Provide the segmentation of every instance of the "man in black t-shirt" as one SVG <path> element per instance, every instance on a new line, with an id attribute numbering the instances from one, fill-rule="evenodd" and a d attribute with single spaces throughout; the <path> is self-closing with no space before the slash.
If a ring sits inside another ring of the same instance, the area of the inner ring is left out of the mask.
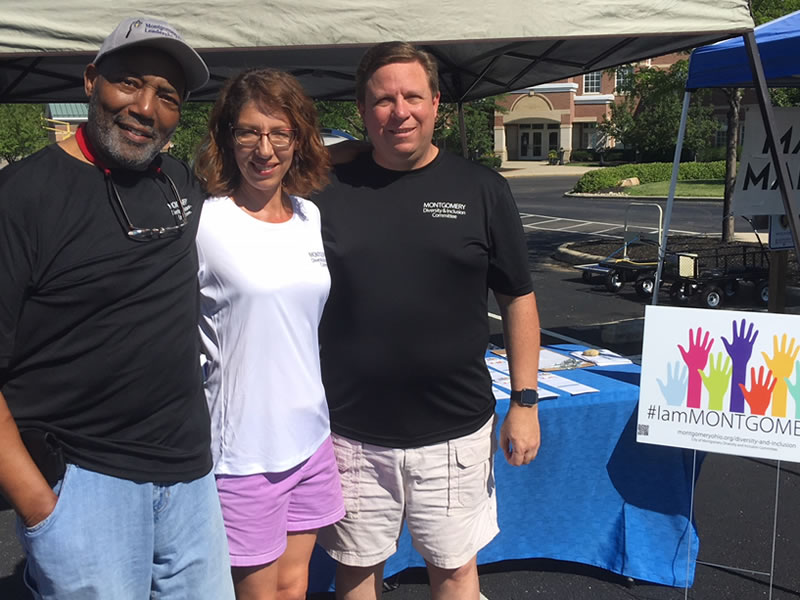
<path id="1" fill-rule="evenodd" d="M 494 447 L 494 401 L 484 355 L 489 340 L 487 290 L 493 290 L 502 313 L 513 391 L 511 405 L 498 439 L 510 465 L 525 465 L 536 456 L 540 439 L 536 390 L 539 347 L 539 324 L 519 214 L 505 180 L 490 170 L 439 150 L 431 143 L 439 100 L 437 66 L 430 56 L 407 44 L 398 42 L 376 45 L 364 56 L 357 72 L 357 101 L 374 149 L 334 169 L 332 185 L 317 196 L 332 287 L 321 325 L 322 368 L 347 512 L 345 519 L 321 532 L 319 541 L 337 561 L 336 597 L 348 600 L 379 598 L 384 562 L 395 551 L 404 516 L 416 548 L 426 559 L 434 600 L 478 600 L 479 594 L 476 553 L 498 533 L 492 459 Z"/>
<path id="2" fill-rule="evenodd" d="M 178 125 L 181 106 L 189 92 L 205 85 L 209 73 L 203 61 L 168 23 L 143 17 L 124 20 L 106 40 L 83 76 L 89 103 L 88 122 L 73 136 L 0 171 L 0 489 L 18 515 L 18 533 L 27 557 L 26 579 L 36 598 L 65 600 L 166 598 L 233 599 L 226 540 L 211 467 L 209 425 L 199 361 L 196 233 L 203 196 L 187 165 L 160 153 Z"/>

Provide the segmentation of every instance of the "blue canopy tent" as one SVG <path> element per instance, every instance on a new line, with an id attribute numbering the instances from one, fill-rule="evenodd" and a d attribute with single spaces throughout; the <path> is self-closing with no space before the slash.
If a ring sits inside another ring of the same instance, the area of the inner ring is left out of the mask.
<path id="1" fill-rule="evenodd" d="M 800 63 L 797 58 L 800 54 L 800 10 L 755 28 L 754 32 L 768 87 L 800 87 Z M 714 44 L 698 48 L 692 52 L 686 90 L 716 87 L 751 87 L 755 85 L 743 37 L 736 37 Z"/>
<path id="2" fill-rule="evenodd" d="M 692 91 L 700 88 L 739 87 L 750 87 L 755 89 L 765 127 L 772 163 L 776 166 L 778 186 L 791 229 L 797 255 L 800 261 L 800 207 L 797 200 L 789 197 L 789 173 L 785 161 L 781 160 L 776 141 L 774 118 L 766 87 L 800 87 L 800 63 L 797 58 L 800 54 L 800 10 L 764 24 L 741 36 L 695 49 L 691 56 L 678 138 L 676 146 L 655 282 L 656 291 L 660 282 L 678 174 L 679 162 L 685 131 L 689 104 Z M 775 294 L 771 293 L 770 310 L 779 308 L 773 301 Z M 653 294 L 652 304 L 657 304 L 658 294 Z M 774 293 L 774 286 L 771 281 L 770 291 Z"/>

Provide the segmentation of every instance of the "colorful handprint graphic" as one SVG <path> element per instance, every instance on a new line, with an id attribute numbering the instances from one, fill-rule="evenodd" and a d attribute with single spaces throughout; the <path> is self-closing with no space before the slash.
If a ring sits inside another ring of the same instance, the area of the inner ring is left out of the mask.
<path id="1" fill-rule="evenodd" d="M 709 340 L 709 332 L 705 331 L 705 336 L 701 342 L 701 338 L 703 331 L 701 327 L 697 327 L 696 336 L 691 328 L 689 331 L 689 346 L 688 350 L 681 345 L 678 346 L 689 373 L 686 406 L 690 408 L 700 408 L 701 403 L 702 381 L 700 374 L 705 368 L 708 360 L 709 353 L 714 341 L 713 339 Z"/>
<path id="2" fill-rule="evenodd" d="M 795 383 L 791 382 L 788 377 L 785 380 L 788 392 L 790 393 L 795 403 L 795 419 L 800 418 L 800 361 L 795 361 Z"/>
<path id="3" fill-rule="evenodd" d="M 773 354 L 771 358 L 766 352 L 762 352 L 765 363 L 775 377 L 776 383 L 774 387 L 772 409 L 772 416 L 779 417 L 786 417 L 787 393 L 786 379 L 791 375 L 794 364 L 800 350 L 800 345 L 795 346 L 795 338 L 792 338 L 787 348 L 787 336 L 784 332 L 781 338 L 780 348 L 777 335 L 773 336 Z"/>
<path id="4" fill-rule="evenodd" d="M 708 393 L 708 409 L 713 410 L 722 411 L 726 393 L 730 384 L 732 370 L 730 357 L 726 355 L 723 365 L 723 352 L 718 352 L 715 364 L 714 355 L 711 355 L 709 361 L 709 370 L 707 374 L 701 370 L 699 374 Z"/>
<path id="5" fill-rule="evenodd" d="M 722 336 L 723 343 L 732 361 L 732 372 L 729 411 L 737 413 L 744 413 L 745 399 L 741 388 L 746 382 L 747 368 L 752 352 L 753 346 L 758 335 L 758 331 L 753 332 L 754 325 L 751 321 L 745 334 L 746 319 L 742 318 L 738 332 L 736 320 L 732 321 L 732 337 L 730 342 Z"/>
<path id="6" fill-rule="evenodd" d="M 759 415 L 765 415 L 770 402 L 771 396 L 776 384 L 772 371 L 767 371 L 766 379 L 764 376 L 764 367 L 760 366 L 758 378 L 756 380 L 755 369 L 751 367 L 751 387 L 748 391 L 743 384 L 739 384 L 745 399 L 750 407 L 752 414 Z"/>
<path id="7" fill-rule="evenodd" d="M 668 405 L 677 406 L 682 406 L 686 398 L 688 369 L 678 361 L 672 363 L 667 363 L 667 378 L 666 383 L 659 378 L 657 382 L 660 388 L 662 395 L 665 399 Z"/>

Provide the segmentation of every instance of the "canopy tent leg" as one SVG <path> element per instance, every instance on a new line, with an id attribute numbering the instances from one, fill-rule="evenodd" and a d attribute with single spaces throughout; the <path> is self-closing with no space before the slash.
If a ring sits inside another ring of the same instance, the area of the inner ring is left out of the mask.
<path id="1" fill-rule="evenodd" d="M 753 73 L 756 95 L 767 138 L 770 157 L 775 168 L 784 212 L 788 218 L 794 244 L 795 255 L 800 263 L 800 206 L 792 206 L 792 199 L 789 195 L 789 167 L 786 161 L 782 160 L 779 152 L 775 126 L 775 117 L 767 88 L 767 83 L 754 31 L 748 31 L 744 36 L 744 44 L 750 64 L 750 69 Z M 780 281 L 780 273 L 772 274 L 773 267 L 777 272 L 781 269 L 782 260 L 776 260 L 774 265 L 770 264 L 769 312 L 782 312 L 783 307 L 781 306 L 786 284 L 785 277 Z M 783 285 L 783 290 L 778 290 L 779 285 Z"/>
<path id="2" fill-rule="evenodd" d="M 686 126 L 691 95 L 691 91 L 685 91 L 677 141 L 676 144 L 669 190 L 667 199 L 666 212 L 663 223 L 663 227 L 659 244 L 658 259 L 651 304 L 657 306 L 662 273 L 668 235 L 670 226 L 679 169 L 683 143 L 685 136 Z"/>

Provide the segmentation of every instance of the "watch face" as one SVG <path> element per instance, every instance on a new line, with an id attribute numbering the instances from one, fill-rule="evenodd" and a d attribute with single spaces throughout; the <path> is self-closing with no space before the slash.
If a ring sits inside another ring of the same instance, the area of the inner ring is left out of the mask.
<path id="1" fill-rule="evenodd" d="M 520 405 L 525 406 L 535 406 L 538 402 L 538 391 L 533 389 L 524 389 L 520 391 L 512 391 L 512 399 L 519 403 Z"/>

